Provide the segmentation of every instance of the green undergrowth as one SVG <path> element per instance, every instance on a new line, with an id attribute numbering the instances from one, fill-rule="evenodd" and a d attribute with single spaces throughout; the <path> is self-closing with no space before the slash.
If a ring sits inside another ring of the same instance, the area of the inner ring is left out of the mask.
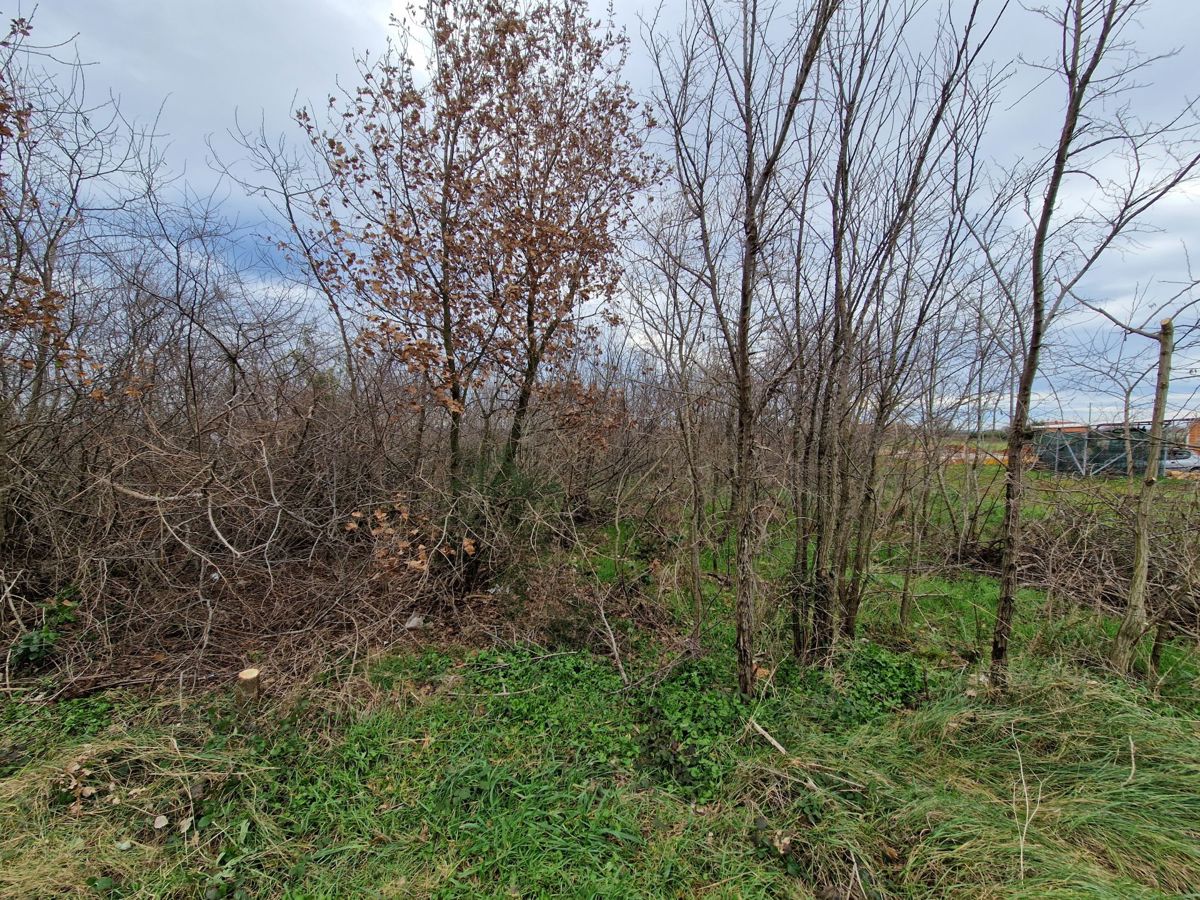
<path id="1" fill-rule="evenodd" d="M 1068 619 L 1053 630 L 1039 623 L 1033 596 L 1023 603 L 1010 693 L 998 700 L 975 688 L 986 629 L 973 618 L 993 600 L 988 579 L 921 582 L 911 630 L 899 635 L 888 585 L 864 609 L 864 635 L 824 671 L 771 662 L 759 698 L 744 704 L 731 691 L 733 661 L 725 625 L 707 630 L 705 655 L 663 670 L 661 652 L 623 660 L 630 682 L 604 656 L 533 648 L 413 652 L 377 658 L 348 678 L 313 685 L 246 716 L 222 693 L 181 702 L 112 695 L 54 704 L 10 701 L 0 708 L 0 896 L 343 897 L 1156 897 L 1185 895 L 1200 883 L 1200 733 L 1195 717 L 1195 662 L 1185 647 L 1170 648 L 1174 669 L 1158 690 L 1108 677 L 1088 661 L 1105 638 L 1098 622 Z"/>

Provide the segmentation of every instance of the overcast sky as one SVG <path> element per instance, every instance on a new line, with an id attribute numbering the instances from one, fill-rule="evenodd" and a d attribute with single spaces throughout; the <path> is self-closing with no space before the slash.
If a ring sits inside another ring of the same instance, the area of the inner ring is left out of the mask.
<path id="1" fill-rule="evenodd" d="M 289 133 L 292 106 L 326 97 L 339 77 L 353 76 L 355 54 L 382 49 L 387 38 L 389 16 L 406 5 L 406 0 L 39 0 L 34 18 L 39 43 L 77 37 L 78 56 L 88 64 L 88 91 L 93 96 L 116 94 L 126 115 L 144 123 L 159 118 L 159 132 L 169 137 L 168 164 L 202 191 L 216 184 L 206 141 L 211 137 L 217 147 L 232 147 L 224 135 L 238 117 L 254 126 L 263 117 L 269 133 Z M 1088 285 L 1090 293 L 1109 302 L 1116 312 L 1124 308 L 1138 286 L 1160 296 L 1187 276 L 1184 247 L 1189 247 L 1200 265 L 1200 189 L 1166 202 L 1153 219 L 1162 232 L 1146 238 L 1136 250 L 1111 259 Z M 1152 0 L 1134 37 L 1147 52 L 1181 51 L 1153 71 L 1156 88 L 1144 93 L 1138 110 L 1168 112 L 1183 97 L 1200 95 L 1200 0 Z M 996 113 L 993 151 L 997 156 L 1032 155 L 1056 137 L 1054 99 L 1043 89 Z M 1015 7 L 995 37 L 993 53 L 997 58 L 1042 57 L 1052 49 L 1040 20 Z M 1091 405 L 1093 418 L 1104 419 L 1112 402 L 1055 378 L 1056 393 L 1045 383 L 1041 415 L 1083 419 Z M 649 87 L 637 16 L 652 4 L 621 0 L 615 4 L 615 18 L 635 39 L 629 75 L 636 88 Z M 1196 409 L 1187 370 L 1200 366 L 1200 354 L 1180 359 L 1172 413 Z M 250 206 L 234 195 L 228 199 L 250 216 Z M 663 6 L 668 20 L 678 1 Z M 19 10 L 27 16 L 34 6 L 24 2 Z M 997 9 L 1004 0 L 987 0 Z M 967 0 L 954 0 L 964 10 Z"/>

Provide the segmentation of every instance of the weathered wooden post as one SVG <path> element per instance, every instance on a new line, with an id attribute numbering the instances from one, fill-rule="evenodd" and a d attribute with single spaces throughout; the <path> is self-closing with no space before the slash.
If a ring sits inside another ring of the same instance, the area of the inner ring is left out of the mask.
<path id="1" fill-rule="evenodd" d="M 1146 599 L 1150 550 L 1150 533 L 1152 525 L 1152 503 L 1164 447 L 1163 432 L 1170 377 L 1171 358 L 1174 345 L 1173 321 L 1165 318 L 1156 337 L 1159 345 L 1156 389 L 1149 437 L 1148 454 L 1144 476 L 1135 507 L 1133 563 L 1126 610 L 1111 649 L 1110 660 L 1114 668 L 1123 675 L 1130 671 L 1139 643 L 1147 628 Z"/>

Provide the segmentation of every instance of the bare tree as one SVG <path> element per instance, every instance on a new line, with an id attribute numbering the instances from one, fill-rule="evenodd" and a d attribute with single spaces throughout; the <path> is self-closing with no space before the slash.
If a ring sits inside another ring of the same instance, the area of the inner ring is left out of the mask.
<path id="1" fill-rule="evenodd" d="M 704 273 L 711 308 L 727 353 L 734 383 L 735 436 L 734 469 L 730 490 L 730 513 L 735 535 L 735 611 L 738 682 L 742 695 L 752 695 L 755 681 L 754 647 L 756 526 L 754 518 L 755 416 L 763 397 L 756 396 L 753 348 L 761 263 L 776 222 L 785 152 L 793 141 L 796 115 L 815 70 L 829 24 L 841 0 L 818 0 L 791 29 L 776 18 L 776 11 L 753 0 L 743 0 L 731 14 L 709 0 L 697 0 L 675 40 L 667 39 L 653 23 L 648 37 L 655 64 L 658 109 L 673 147 L 675 180 L 690 214 L 697 222 L 700 270 Z M 736 184 L 737 202 L 731 202 L 720 194 Z M 772 39 L 781 26 L 787 29 L 782 39 Z M 735 125 L 720 127 L 727 116 Z M 731 303 L 726 290 L 737 298 Z"/>
<path id="2" fill-rule="evenodd" d="M 1066 0 L 1035 10 L 1061 39 L 1061 54 L 1044 68 L 1062 85 L 1063 99 L 1061 126 L 1049 157 L 1017 180 L 1013 190 L 1002 192 L 985 225 L 974 230 L 995 277 L 995 283 L 1021 321 L 1019 355 L 1020 367 L 1008 437 L 1001 585 L 991 652 L 991 680 L 998 689 L 1006 685 L 1008 652 L 1022 552 L 1023 455 L 1029 436 L 1031 400 L 1048 328 L 1081 281 L 1112 246 L 1169 193 L 1193 176 L 1200 161 L 1193 141 L 1195 117 L 1192 103 L 1164 124 L 1140 123 L 1119 101 L 1137 86 L 1134 79 L 1151 61 L 1138 55 L 1124 37 L 1145 0 Z M 1075 178 L 1093 185 L 1093 196 L 1081 209 L 1064 209 L 1063 187 Z M 1028 204 L 1028 229 L 1006 225 L 1012 202 Z M 1097 165 L 1098 159 L 1125 161 L 1124 175 L 1104 176 L 1113 168 Z M 1014 277 L 1012 272 L 1028 270 L 1028 282 Z M 1024 304 L 1017 293 L 1027 286 L 1029 301 Z"/>

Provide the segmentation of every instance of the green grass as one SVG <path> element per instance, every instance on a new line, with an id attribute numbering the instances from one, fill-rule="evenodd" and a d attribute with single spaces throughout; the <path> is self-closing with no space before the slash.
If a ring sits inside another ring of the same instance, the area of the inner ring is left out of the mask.
<path id="1" fill-rule="evenodd" d="M 1089 508 L 1115 525 L 1120 523 L 1119 509 L 1128 503 L 1140 482 L 1131 483 L 1123 476 L 1081 478 L 1034 469 L 1026 472 L 1023 518 L 1028 522 L 1052 519 L 1065 504 Z M 971 494 L 967 486 L 971 467 L 963 462 L 944 466 L 940 483 L 945 491 L 934 491 L 931 498 L 930 522 L 941 528 L 949 527 L 953 517 L 961 516 L 964 496 L 973 496 L 980 506 L 980 538 L 985 541 L 998 537 L 1003 517 L 1004 469 L 997 465 L 981 465 L 976 469 L 977 493 Z M 1197 492 L 1196 481 L 1162 476 L 1157 484 L 1155 506 L 1157 515 L 1167 520 L 1191 517 Z"/>
<path id="2" fill-rule="evenodd" d="M 1160 690 L 1107 677 L 1100 666 L 1111 625 L 1080 614 L 1045 623 L 1039 594 L 1022 593 L 1014 633 L 1012 691 L 1000 701 L 975 689 L 972 677 L 985 659 L 996 583 L 983 577 L 921 579 L 910 634 L 895 628 L 898 584 L 884 576 L 863 607 L 863 637 L 828 670 L 801 670 L 781 655 L 756 702 L 743 705 L 732 693 L 732 638 L 720 597 L 705 633 L 706 655 L 663 674 L 653 668 L 664 654 L 644 635 L 645 651 L 624 660 L 634 686 L 626 687 L 610 660 L 584 652 L 532 649 L 409 652 L 375 659 L 347 679 L 311 684 L 245 718 L 223 692 L 189 700 L 112 695 L 51 705 L 10 700 L 0 708 L 0 896 L 329 897 L 1156 897 L 1185 895 L 1200 883 L 1200 738 L 1196 657 L 1188 647 L 1168 647 Z"/>

